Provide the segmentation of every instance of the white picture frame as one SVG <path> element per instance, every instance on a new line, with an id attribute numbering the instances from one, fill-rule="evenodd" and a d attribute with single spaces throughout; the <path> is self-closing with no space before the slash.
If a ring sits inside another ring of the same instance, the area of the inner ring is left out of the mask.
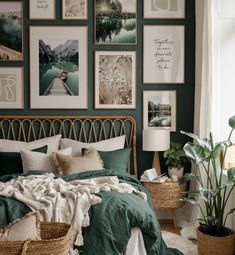
<path id="1" fill-rule="evenodd" d="M 177 111 L 176 106 L 177 106 L 176 101 L 176 91 L 174 90 L 159 90 L 155 91 L 150 90 L 146 91 L 143 91 L 143 128 L 146 129 L 170 129 L 171 133 L 176 131 L 176 115 Z"/>
<path id="2" fill-rule="evenodd" d="M 30 20 L 56 20 L 56 0 L 29 0 L 29 16 Z"/>
<path id="3" fill-rule="evenodd" d="M 143 84 L 185 84 L 185 25 L 144 25 L 143 30 Z"/>
<path id="4" fill-rule="evenodd" d="M 88 82 L 88 30 L 87 26 L 74 27 L 64 26 L 50 26 L 46 27 L 36 26 L 30 26 L 30 86 L 31 90 L 30 95 L 31 99 L 30 104 L 31 109 L 88 109 L 88 96 L 87 92 Z M 48 51 L 44 49 L 50 49 Z"/>
<path id="5" fill-rule="evenodd" d="M 186 5 L 185 0 L 144 0 L 144 19 L 185 19 L 186 8 L 185 4 Z"/>
<path id="6" fill-rule="evenodd" d="M 88 18 L 88 0 L 62 0 L 62 19 L 65 20 L 87 20 Z"/>
<path id="7" fill-rule="evenodd" d="M 95 109 L 136 109 L 136 51 L 96 51 L 95 54 Z"/>
<path id="8" fill-rule="evenodd" d="M 0 67 L 0 109 L 23 109 L 24 107 L 24 96 L 23 77 L 23 68 L 21 67 Z"/>

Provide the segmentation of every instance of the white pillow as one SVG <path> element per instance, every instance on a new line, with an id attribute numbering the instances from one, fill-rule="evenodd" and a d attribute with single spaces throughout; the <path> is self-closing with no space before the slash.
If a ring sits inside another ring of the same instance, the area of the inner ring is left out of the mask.
<path id="1" fill-rule="evenodd" d="M 10 140 L 0 139 L 0 151 L 3 152 L 21 152 L 19 151 L 23 149 L 27 150 L 31 150 L 42 147 L 46 145 L 48 146 L 48 149 L 47 154 L 49 154 L 53 152 L 57 152 L 59 148 L 59 144 L 61 136 L 61 134 L 55 136 L 41 139 L 30 142 L 29 143 L 20 141 L 16 141 Z"/>
<path id="2" fill-rule="evenodd" d="M 109 139 L 108 139 L 93 143 L 85 143 L 78 141 L 77 141 L 70 139 L 64 138 L 60 140 L 60 148 L 63 149 L 67 148 L 68 147 L 72 147 L 72 156 L 81 156 L 82 154 L 82 148 L 94 148 L 98 151 L 112 151 L 116 150 L 123 149 L 125 145 L 125 135 L 117 137 Z"/>
<path id="3" fill-rule="evenodd" d="M 36 170 L 44 170 L 50 172 L 56 172 L 57 170 L 57 168 L 53 160 L 53 153 L 49 154 L 45 154 L 22 149 L 21 152 L 20 150 L 22 160 L 23 168 L 23 172 L 26 173 L 29 171 Z M 64 155 L 71 156 L 72 152 L 72 147 L 61 150 L 58 152 L 60 155 Z"/>

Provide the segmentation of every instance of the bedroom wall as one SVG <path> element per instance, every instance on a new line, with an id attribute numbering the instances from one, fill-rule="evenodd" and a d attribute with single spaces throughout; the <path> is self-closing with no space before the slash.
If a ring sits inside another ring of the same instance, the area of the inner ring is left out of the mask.
<path id="1" fill-rule="evenodd" d="M 88 21 L 62 21 L 61 16 L 62 1 L 57 1 L 57 17 L 56 21 L 29 21 L 29 11 L 28 0 L 23 0 L 24 8 L 24 61 L 12 63 L 0 62 L 1 67 L 11 66 L 16 67 L 24 66 L 24 84 L 25 106 L 24 110 L 0 110 L 0 115 L 74 115 L 79 116 L 83 115 L 87 116 L 92 115 L 116 115 L 131 116 L 135 118 L 137 123 L 137 146 L 138 168 L 139 173 L 146 169 L 151 167 L 152 161 L 152 153 L 146 152 L 142 152 L 142 138 L 141 134 L 142 130 L 142 90 L 177 90 L 177 132 L 171 133 L 171 140 L 184 143 L 186 138 L 179 134 L 179 130 L 193 131 L 194 107 L 194 95 L 195 65 L 195 0 L 186 0 L 186 20 L 143 20 L 142 0 L 138 0 L 138 44 L 135 46 L 116 46 L 94 45 L 94 0 L 89 0 L 89 10 Z M 77 26 L 82 25 L 88 25 L 89 35 L 88 45 L 89 49 L 88 58 L 89 56 L 89 74 L 94 74 L 94 50 L 136 50 L 137 54 L 137 106 L 136 110 L 94 110 L 94 75 L 89 75 L 88 93 L 89 95 L 89 110 L 31 110 L 29 105 L 30 103 L 30 91 L 29 77 L 30 73 L 29 66 L 29 25 L 40 25 L 45 26 L 50 25 L 54 25 L 58 26 L 63 25 Z M 185 85 L 143 85 L 142 80 L 142 34 L 143 24 L 185 24 L 186 28 L 186 42 Z"/>

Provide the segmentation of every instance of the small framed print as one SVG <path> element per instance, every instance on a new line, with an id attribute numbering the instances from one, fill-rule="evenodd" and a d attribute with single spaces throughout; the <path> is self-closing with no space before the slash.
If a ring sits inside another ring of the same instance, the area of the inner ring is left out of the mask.
<path id="1" fill-rule="evenodd" d="M 2 68 L 1 66 L 0 71 L 0 109 L 23 109 L 24 105 L 23 98 L 23 68 L 19 67 L 19 68 L 12 67 Z"/>
<path id="2" fill-rule="evenodd" d="M 145 25 L 143 29 L 143 84 L 161 84 L 165 83 L 170 84 L 184 84 L 185 78 L 185 25 Z"/>
<path id="3" fill-rule="evenodd" d="M 144 19 L 184 19 L 185 17 L 185 0 L 144 0 Z"/>
<path id="4" fill-rule="evenodd" d="M 143 123 L 144 129 L 169 129 L 172 131 L 176 131 L 176 91 L 167 91 L 164 90 L 160 91 L 144 91 L 143 94 Z"/>
<path id="5" fill-rule="evenodd" d="M 88 19 L 88 0 L 62 0 L 63 7 L 62 8 L 62 19 L 65 20 L 84 20 Z"/>
<path id="6" fill-rule="evenodd" d="M 29 15 L 31 20 L 55 20 L 56 18 L 56 0 L 29 0 Z"/>
<path id="7" fill-rule="evenodd" d="M 23 59 L 23 1 L 0 1 L 0 61 L 22 61 Z"/>
<path id="8" fill-rule="evenodd" d="M 31 102 L 30 104 L 32 109 L 87 109 L 88 105 L 87 91 L 88 81 L 88 42 L 87 27 L 85 26 L 76 27 L 62 26 L 52 26 L 46 27 L 34 26 L 30 28 L 30 75 L 31 97 Z"/>
<path id="9" fill-rule="evenodd" d="M 132 51 L 96 51 L 95 54 L 95 109 L 134 109 L 136 106 L 136 52 Z"/>

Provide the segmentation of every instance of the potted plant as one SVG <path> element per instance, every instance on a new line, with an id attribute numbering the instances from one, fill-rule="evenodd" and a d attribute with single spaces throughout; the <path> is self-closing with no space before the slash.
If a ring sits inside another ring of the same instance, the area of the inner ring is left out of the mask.
<path id="1" fill-rule="evenodd" d="M 182 144 L 173 142 L 172 141 L 170 147 L 164 154 L 164 158 L 166 158 L 166 162 L 165 163 L 168 167 L 168 173 L 169 177 L 172 177 L 174 174 L 179 179 L 183 176 L 184 170 L 184 166 L 187 161 L 187 160 Z"/>
<path id="2" fill-rule="evenodd" d="M 199 220 L 199 225 L 197 232 L 199 255 L 205 255 L 210 254 L 217 255 L 232 255 L 234 248 L 234 232 L 226 227 L 226 222 L 228 217 L 235 212 L 235 207 L 229 211 L 226 211 L 226 206 L 235 186 L 235 168 L 232 168 L 227 171 L 227 179 L 222 181 L 223 173 L 223 167 L 224 159 L 221 159 L 221 153 L 223 153 L 223 158 L 226 157 L 227 148 L 232 145 L 231 138 L 233 132 L 235 128 L 235 116 L 229 119 L 229 126 L 232 128 L 227 141 L 215 143 L 211 133 L 209 138 L 200 139 L 198 136 L 190 133 L 180 132 L 194 139 L 195 143 L 188 142 L 184 147 L 185 154 L 191 161 L 199 166 L 197 174 L 189 173 L 184 175 L 179 181 L 181 185 L 195 178 L 198 183 L 200 188 L 186 192 L 188 197 L 182 200 L 198 205 L 202 216 Z"/>

